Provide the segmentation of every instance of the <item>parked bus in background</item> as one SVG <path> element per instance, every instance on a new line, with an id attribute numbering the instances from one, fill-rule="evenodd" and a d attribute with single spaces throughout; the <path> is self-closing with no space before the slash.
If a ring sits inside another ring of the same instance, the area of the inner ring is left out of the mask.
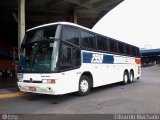
<path id="1" fill-rule="evenodd" d="M 57 95 L 65 94 L 73 92 L 76 92 L 80 95 L 85 95 L 89 93 L 92 88 L 113 83 L 120 82 L 124 84 L 131 83 L 135 77 L 136 78 L 139 79 L 141 72 L 141 62 L 139 54 L 139 48 L 134 46 L 111 38 L 98 34 L 87 28 L 74 24 L 66 22 L 59 22 L 39 26 L 28 30 L 27 31 L 22 44 L 21 49 L 19 61 L 19 65 L 17 77 L 18 77 L 18 86 L 21 91 L 28 92 Z"/>

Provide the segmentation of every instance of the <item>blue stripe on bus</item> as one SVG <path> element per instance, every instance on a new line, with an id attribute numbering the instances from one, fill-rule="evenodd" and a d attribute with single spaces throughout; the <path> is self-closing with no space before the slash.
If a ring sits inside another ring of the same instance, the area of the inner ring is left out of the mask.
<path id="1" fill-rule="evenodd" d="M 102 61 L 100 61 L 96 62 L 96 61 L 94 63 L 102 63 L 106 64 L 104 63 L 109 64 L 113 64 L 114 62 L 114 57 L 112 55 L 108 55 L 95 53 L 83 52 L 83 63 L 93 63 L 93 58 L 94 55 L 92 54 L 95 54 L 101 56 L 102 56 Z M 99 60 L 99 57 L 98 59 Z M 97 59 L 94 59 L 95 60 Z"/>
<path id="2" fill-rule="evenodd" d="M 84 52 L 83 53 L 83 63 L 91 63 L 92 55 L 92 53 Z"/>
<path id="3" fill-rule="evenodd" d="M 104 55 L 103 62 L 104 63 L 110 63 L 110 64 L 114 63 L 114 57 L 111 55 Z"/>

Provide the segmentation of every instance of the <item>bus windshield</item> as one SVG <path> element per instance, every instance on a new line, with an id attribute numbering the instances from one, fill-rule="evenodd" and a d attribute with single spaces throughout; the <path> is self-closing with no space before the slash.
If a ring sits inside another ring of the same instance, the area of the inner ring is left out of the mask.
<path id="1" fill-rule="evenodd" d="M 53 39 L 55 38 L 58 25 L 53 25 L 55 26 L 51 26 L 47 27 L 49 26 L 46 27 L 34 29 L 30 31 L 26 32 L 24 39 L 22 44 L 26 44 L 26 43 L 39 41 Z"/>
<path id="2" fill-rule="evenodd" d="M 18 68 L 19 72 L 27 72 L 42 73 L 47 73 L 56 71 L 57 69 L 58 51 L 59 41 L 55 39 L 56 30 L 53 26 L 51 30 L 51 28 L 47 28 L 39 29 L 32 31 L 28 31 L 30 32 L 26 33 L 24 40 L 22 44 L 20 56 L 19 66 Z"/>

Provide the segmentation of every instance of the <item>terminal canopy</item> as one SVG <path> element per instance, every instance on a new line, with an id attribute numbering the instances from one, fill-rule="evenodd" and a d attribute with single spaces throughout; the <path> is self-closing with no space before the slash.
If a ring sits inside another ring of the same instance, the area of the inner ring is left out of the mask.
<path id="1" fill-rule="evenodd" d="M 25 13 L 26 29 L 42 24 L 43 24 L 60 21 L 64 21 L 73 22 L 89 28 L 92 28 L 98 21 L 100 19 L 107 13 L 112 9 L 122 2 L 124 0 L 25 0 Z M 18 20 L 18 1 L 21 1 L 19 0 L 1 0 L 0 3 L 0 23 L 4 24 L 5 23 L 15 24 Z"/>

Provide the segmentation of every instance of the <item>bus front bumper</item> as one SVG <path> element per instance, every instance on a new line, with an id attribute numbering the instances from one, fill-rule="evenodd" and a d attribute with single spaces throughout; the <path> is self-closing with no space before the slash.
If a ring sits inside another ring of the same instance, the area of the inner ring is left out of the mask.
<path id="1" fill-rule="evenodd" d="M 19 82 L 17 83 L 20 90 L 21 91 L 26 92 L 37 93 L 42 94 L 46 94 L 57 95 L 56 90 L 56 86 L 53 84 L 49 84 L 35 83 L 37 84 L 33 83 L 29 83 Z"/>

